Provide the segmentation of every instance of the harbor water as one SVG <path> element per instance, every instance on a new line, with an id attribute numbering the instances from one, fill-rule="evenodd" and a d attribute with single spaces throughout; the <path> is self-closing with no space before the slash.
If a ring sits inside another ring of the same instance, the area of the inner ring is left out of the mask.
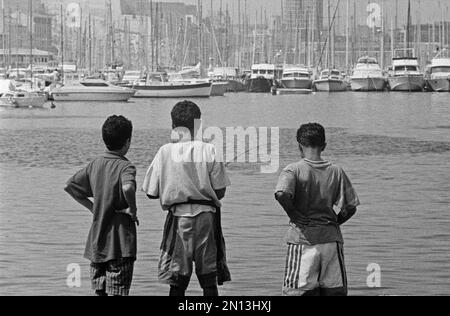
<path id="1" fill-rule="evenodd" d="M 343 166 L 352 180 L 362 203 L 356 217 L 343 227 L 350 295 L 450 295 L 450 99 L 448 94 L 420 93 L 347 93 L 286 96 L 272 96 L 268 94 L 229 94 L 224 97 L 196 100 L 202 109 L 204 126 L 233 127 L 280 127 L 280 167 L 300 159 L 295 138 L 296 130 L 302 123 L 319 122 L 327 127 L 328 143 L 325 158 Z M 66 180 L 89 161 L 103 151 L 100 129 L 107 115 L 122 114 L 133 121 L 135 131 L 129 158 L 136 164 L 138 171 L 138 185 L 142 184 L 144 174 L 158 148 L 170 140 L 170 111 L 176 100 L 134 99 L 127 103 L 55 103 L 56 107 L 32 110 L 0 108 L 0 295 L 90 295 L 89 264 L 82 256 L 91 218 L 90 213 L 70 199 L 63 189 Z M 262 174 L 253 164 L 233 163 L 229 169 L 232 184 L 224 201 L 223 222 L 228 251 L 228 259 L 233 281 L 220 289 L 222 295 L 240 296 L 255 295 L 280 295 L 284 268 L 286 246 L 283 239 L 288 223 L 286 216 L 273 197 L 278 173 Z M 157 282 L 157 267 L 162 230 L 165 216 L 157 202 L 148 200 L 143 193 L 138 192 L 138 206 L 141 225 L 138 229 L 138 257 L 131 295 L 166 295 L 169 288 Z M 69 288 L 65 282 L 70 273 L 66 268 L 73 263 L 81 266 L 81 287 Z M 381 287 L 370 288 L 367 281 L 372 272 L 366 269 L 375 266 L 381 269 Z M 201 294 L 194 276 L 189 295 Z"/>

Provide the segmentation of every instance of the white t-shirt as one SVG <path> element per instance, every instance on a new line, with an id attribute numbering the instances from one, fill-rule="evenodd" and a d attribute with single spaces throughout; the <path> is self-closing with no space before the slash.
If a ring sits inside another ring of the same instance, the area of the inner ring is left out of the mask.
<path id="1" fill-rule="evenodd" d="M 217 197 L 215 191 L 228 187 L 231 183 L 226 173 L 226 169 L 222 159 L 218 159 L 214 145 L 198 141 L 191 141 L 187 142 L 171 143 L 160 148 L 148 170 L 144 179 L 143 190 L 148 196 L 159 197 L 163 210 L 171 210 L 175 216 L 186 217 L 194 217 L 203 212 L 215 212 L 214 208 L 210 206 L 186 204 L 171 208 L 174 204 L 185 203 L 191 200 L 212 201 L 219 207 L 221 207 L 221 203 Z"/>

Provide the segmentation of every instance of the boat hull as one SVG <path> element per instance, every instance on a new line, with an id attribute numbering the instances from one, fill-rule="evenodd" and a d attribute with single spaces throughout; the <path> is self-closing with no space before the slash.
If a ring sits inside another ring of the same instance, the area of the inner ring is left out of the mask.
<path id="1" fill-rule="evenodd" d="M 244 83 L 237 80 L 229 80 L 228 83 L 227 92 L 231 92 L 235 93 L 238 92 L 242 92 L 246 90 L 245 85 Z"/>
<path id="2" fill-rule="evenodd" d="M 296 95 L 307 94 L 311 94 L 313 90 L 309 89 L 296 89 L 280 88 L 282 89 L 277 89 L 277 95 Z"/>
<path id="3" fill-rule="evenodd" d="M 354 91 L 384 91 L 386 87 L 387 82 L 386 82 L 385 78 L 352 78 L 351 83 L 351 89 Z"/>
<path id="4" fill-rule="evenodd" d="M 429 86 L 431 87 L 434 92 L 450 92 L 450 75 L 449 78 L 429 79 L 428 82 Z"/>
<path id="5" fill-rule="evenodd" d="M 253 93 L 267 93 L 271 92 L 271 89 L 274 83 L 272 79 L 260 78 L 249 78 L 247 82 L 247 91 Z"/>
<path id="6" fill-rule="evenodd" d="M 211 96 L 224 96 L 227 91 L 228 87 L 228 82 L 214 82 L 212 85 L 211 92 Z"/>
<path id="7" fill-rule="evenodd" d="M 135 92 L 134 90 L 127 92 L 81 92 L 59 91 L 55 91 L 51 93 L 51 96 L 54 101 L 70 101 L 75 102 L 82 101 L 87 102 L 91 101 L 100 102 L 127 102 L 130 98 L 134 96 Z"/>
<path id="8" fill-rule="evenodd" d="M 212 83 L 202 83 L 200 84 L 178 84 L 156 85 L 136 86 L 132 87 L 137 91 L 134 97 L 139 98 L 208 98 L 211 96 L 212 88 Z"/>
<path id="9" fill-rule="evenodd" d="M 0 98 L 0 106 L 9 106 L 19 108 L 42 108 L 47 101 L 47 97 L 45 96 L 40 96 L 36 97 L 14 97 L 6 99 L 7 98 Z"/>
<path id="10" fill-rule="evenodd" d="M 423 91 L 425 85 L 425 81 L 423 76 L 408 76 L 404 75 L 406 76 L 401 76 L 389 77 L 388 79 L 389 85 L 390 91 L 410 92 Z"/>
<path id="11" fill-rule="evenodd" d="M 342 80 L 334 79 L 320 79 L 322 80 L 318 80 L 314 81 L 314 84 L 316 91 L 325 92 L 338 92 L 347 91 L 348 85 L 347 87 L 347 83 Z"/>
<path id="12" fill-rule="evenodd" d="M 311 89 L 312 85 L 312 80 L 292 79 L 282 79 L 281 82 L 283 88 L 290 89 Z"/>

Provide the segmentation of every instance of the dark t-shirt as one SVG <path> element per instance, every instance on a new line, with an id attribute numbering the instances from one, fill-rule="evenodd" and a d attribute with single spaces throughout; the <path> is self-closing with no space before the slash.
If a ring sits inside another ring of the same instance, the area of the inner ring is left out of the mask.
<path id="1" fill-rule="evenodd" d="M 132 184 L 136 185 L 136 168 L 124 157 L 111 152 L 107 152 L 87 165 L 88 166 L 75 174 L 67 183 L 70 188 L 77 191 L 87 197 L 94 199 L 93 216 L 93 222 L 88 237 L 84 256 L 92 262 L 97 263 L 102 263 L 122 258 L 136 258 L 137 244 L 136 226 L 129 215 L 115 213 L 116 211 L 126 209 L 129 207 L 125 199 L 122 189 L 123 184 Z"/>
<path id="2" fill-rule="evenodd" d="M 292 198 L 295 206 L 301 216 L 309 220 L 309 225 L 302 227 L 298 227 L 292 224 L 287 234 L 287 242 L 293 244 L 303 244 L 310 245 L 323 244 L 337 242 L 343 243 L 343 239 L 340 228 L 337 222 L 337 215 L 334 210 L 334 206 L 342 210 L 348 207 L 357 207 L 360 203 L 357 195 L 349 179 L 343 169 L 328 162 L 314 162 L 307 160 L 301 160 L 301 161 L 290 165 L 283 170 L 280 176 L 276 191 L 288 193 Z"/>

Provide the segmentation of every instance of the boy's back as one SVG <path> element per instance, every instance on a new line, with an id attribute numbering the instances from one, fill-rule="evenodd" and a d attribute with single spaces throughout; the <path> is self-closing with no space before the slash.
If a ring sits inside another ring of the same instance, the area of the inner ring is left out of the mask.
<path id="1" fill-rule="evenodd" d="M 136 227 L 129 216 L 122 214 L 118 214 L 116 211 L 127 209 L 129 207 L 126 201 L 122 190 L 122 186 L 128 183 L 136 185 L 135 179 L 136 173 L 135 167 L 124 157 L 111 152 L 105 152 L 104 154 L 88 164 L 88 166 L 76 174 L 69 180 L 68 185 L 90 197 L 94 197 L 93 208 L 93 221 L 86 245 L 85 257 L 93 262 L 98 263 L 105 262 L 119 258 L 132 257 L 136 257 Z"/>
<path id="2" fill-rule="evenodd" d="M 97 158 L 76 174 L 67 182 L 65 189 L 75 200 L 91 212 L 93 216 L 93 220 L 86 244 L 85 257 L 91 261 L 90 273 L 92 286 L 98 296 L 113 295 L 127 296 L 130 290 L 137 250 L 137 238 L 135 222 L 138 226 L 136 199 L 136 169 L 125 157 L 130 148 L 133 128 L 132 122 L 122 116 L 115 115 L 108 118 L 102 128 L 102 137 L 107 149 L 105 153 Z"/>
<path id="3" fill-rule="evenodd" d="M 346 206 L 358 204 L 358 199 L 345 172 L 339 167 L 327 161 L 316 162 L 304 159 L 296 163 L 290 165 L 283 170 L 280 176 L 280 180 L 277 187 L 277 191 L 282 191 L 288 193 L 292 196 L 294 204 L 300 215 L 308 220 L 308 225 L 303 227 L 298 227 L 301 229 L 300 240 L 296 240 L 296 243 L 310 244 L 310 245 L 333 242 L 344 242 L 337 221 L 337 216 L 334 210 L 334 205 L 340 209 Z"/>
<path id="4" fill-rule="evenodd" d="M 160 149 L 155 157 L 153 162 L 148 171 L 144 181 L 144 191 L 149 195 L 159 197 L 164 210 L 168 210 L 172 205 L 189 202 L 189 200 L 204 201 L 213 201 L 219 208 L 221 204 L 217 197 L 214 190 L 223 188 L 229 185 L 229 180 L 226 176 L 224 165 L 216 161 L 215 147 L 211 144 L 205 143 L 201 141 L 188 141 L 190 142 L 171 143 L 164 146 Z M 187 207 L 183 205 L 176 208 Z"/>
<path id="5" fill-rule="evenodd" d="M 297 140 L 302 160 L 287 167 L 281 173 L 275 194 L 276 198 L 290 219 L 290 227 L 286 236 L 288 248 L 283 289 L 283 294 L 289 296 L 318 295 L 347 295 L 347 282 L 343 246 L 343 238 L 341 233 L 340 226 L 349 220 L 356 213 L 359 200 L 348 178 L 343 170 L 322 159 L 322 153 L 327 146 L 324 126 L 316 123 L 310 123 L 301 126 L 297 133 Z M 340 208 L 340 214 L 335 214 L 334 207 Z"/>

